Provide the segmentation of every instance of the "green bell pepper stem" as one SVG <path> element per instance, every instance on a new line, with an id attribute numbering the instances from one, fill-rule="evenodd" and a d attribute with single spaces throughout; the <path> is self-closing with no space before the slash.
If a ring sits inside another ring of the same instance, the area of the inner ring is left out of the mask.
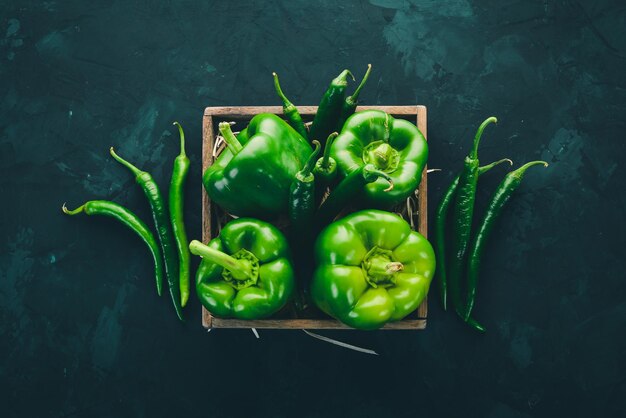
<path id="1" fill-rule="evenodd" d="M 219 130 L 226 144 L 234 156 L 241 151 L 243 147 L 237 138 L 232 131 L 230 123 L 226 122 L 219 122 Z"/>
<path id="2" fill-rule="evenodd" d="M 322 141 L 323 138 L 327 138 L 329 134 L 337 130 L 337 126 L 341 112 L 345 97 L 345 92 L 347 85 L 347 80 L 348 74 L 354 81 L 354 77 L 350 71 L 346 69 L 341 72 L 336 78 L 332 80 L 328 88 L 320 102 L 310 130 L 310 138 Z"/>
<path id="3" fill-rule="evenodd" d="M 469 322 L 472 309 L 474 305 L 479 273 L 480 263 L 486 242 L 492 230 L 494 225 L 506 204 L 515 190 L 519 187 L 527 169 L 533 166 L 538 165 L 549 166 L 545 161 L 534 161 L 525 164 L 519 168 L 507 174 L 493 194 L 483 219 L 469 249 L 467 273 L 467 305 L 464 314 L 464 320 Z"/>
<path id="4" fill-rule="evenodd" d="M 474 138 L 472 150 L 469 155 L 465 158 L 464 167 L 460 175 L 452 215 L 451 253 L 452 257 L 449 264 L 448 285 L 452 302 L 457 313 L 463 318 L 465 310 L 464 303 L 461 296 L 461 277 L 470 239 L 478 175 L 479 160 L 477 154 L 478 146 L 484 130 L 489 124 L 498 122 L 495 117 L 489 117 L 479 127 Z"/>
<path id="5" fill-rule="evenodd" d="M 458 186 L 459 178 L 458 174 L 449 186 L 441 200 L 437 208 L 434 235 L 434 245 L 437 256 L 437 274 L 441 301 L 444 311 L 447 310 L 447 287 L 446 264 L 446 253 L 445 238 L 446 222 L 448 215 L 448 211 L 450 204 L 453 200 Z M 479 167 L 478 172 L 479 176 L 487 172 L 496 166 L 507 161 L 511 165 L 514 163 L 509 159 L 502 159 L 483 166 Z"/>
<path id="6" fill-rule="evenodd" d="M 219 265 L 232 273 L 233 277 L 237 280 L 245 280 L 251 278 L 252 276 L 250 265 L 244 261 L 235 258 L 221 251 L 216 250 L 196 240 L 192 240 L 189 245 L 189 249 L 192 254 L 197 255 L 211 262 Z"/>
<path id="7" fill-rule="evenodd" d="M 359 167 L 342 180 L 320 207 L 317 216 L 318 228 L 321 229 L 329 223 L 351 202 L 361 193 L 364 185 L 376 181 L 380 178 L 384 179 L 389 183 L 389 187 L 384 190 L 389 191 L 393 189 L 394 184 L 390 176 L 386 173 L 377 169 L 371 164 L 367 164 Z"/>
<path id="8" fill-rule="evenodd" d="M 337 128 L 340 132 L 346 120 L 355 112 L 357 106 L 359 94 L 366 83 L 369 77 L 371 71 L 372 65 L 368 63 L 368 68 L 364 76 L 359 85 L 351 96 L 347 96 L 342 106 L 341 113 Z"/>
<path id="9" fill-rule="evenodd" d="M 283 104 L 283 112 L 290 126 L 296 130 L 303 138 L 308 139 L 308 133 L 307 129 L 297 108 L 284 94 L 281 88 L 277 73 L 273 72 L 273 76 L 275 89 L 277 94 L 281 100 Z"/>

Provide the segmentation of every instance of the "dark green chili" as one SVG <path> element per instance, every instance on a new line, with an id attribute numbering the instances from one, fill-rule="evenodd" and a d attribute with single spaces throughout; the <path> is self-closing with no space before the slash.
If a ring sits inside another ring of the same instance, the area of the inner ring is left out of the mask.
<path id="1" fill-rule="evenodd" d="M 320 207 L 316 216 L 317 228 L 318 230 L 324 227 L 329 223 L 350 203 L 359 200 L 359 195 L 366 184 L 376 181 L 382 177 L 389 183 L 389 187 L 385 191 L 391 191 L 394 186 L 391 177 L 386 173 L 375 168 L 374 164 L 367 164 L 357 168 L 342 180 Z"/>
<path id="2" fill-rule="evenodd" d="M 127 168 L 135 175 L 135 179 L 143 191 L 149 202 L 155 225 L 162 248 L 169 291 L 178 317 L 182 320 L 182 309 L 180 299 L 180 292 L 177 274 L 176 254 L 174 248 L 174 238 L 172 232 L 169 218 L 167 212 L 167 208 L 164 202 L 159 188 L 150 173 L 140 170 L 136 167 L 116 154 L 112 146 L 110 152 L 114 159 Z"/>
<path id="3" fill-rule="evenodd" d="M 177 249 L 179 261 L 179 283 L 181 302 L 182 308 L 186 305 L 189 298 L 190 290 L 189 277 L 190 259 L 189 246 L 184 223 L 184 187 L 190 164 L 190 161 L 185 152 L 185 138 L 182 126 L 177 122 L 173 123 L 178 127 L 180 139 L 180 154 L 175 158 L 171 179 L 169 191 L 169 209 L 170 219 Z"/>
<path id="4" fill-rule="evenodd" d="M 316 196 L 316 202 L 319 203 L 322 199 L 327 189 L 335 180 L 337 176 L 337 163 L 330 155 L 332 144 L 338 135 L 338 132 L 332 132 L 328 137 L 325 144 L 323 156 L 317 160 L 313 169 L 313 173 L 315 178 Z"/>
<path id="5" fill-rule="evenodd" d="M 309 138 L 318 140 L 322 142 L 333 132 L 337 130 L 337 126 L 344 101 L 348 74 L 354 81 L 354 77 L 349 70 L 345 69 L 334 79 L 333 79 L 321 100 L 310 131 Z"/>
<path id="6" fill-rule="evenodd" d="M 504 206 L 508 201 L 513 193 L 520 185 L 526 171 L 530 166 L 540 165 L 549 166 L 545 161 L 534 161 L 525 164 L 519 168 L 507 174 L 494 192 L 488 206 L 483 219 L 472 241 L 468 254 L 468 260 L 467 277 L 468 281 L 467 292 L 467 304 L 464 317 L 467 322 L 470 318 L 470 314 L 474 306 L 480 263 L 485 244 L 492 230 L 495 223 L 502 211 Z"/>
<path id="7" fill-rule="evenodd" d="M 366 83 L 369 77 L 371 71 L 372 65 L 368 63 L 368 68 L 364 76 L 359 85 L 351 96 L 346 97 L 342 107 L 339 119 L 337 126 L 337 130 L 340 132 L 346 120 L 353 114 L 354 114 L 358 103 L 358 97 L 362 88 Z"/>
<path id="8" fill-rule="evenodd" d="M 495 117 L 490 117 L 481 124 L 475 135 L 471 152 L 465 159 L 463 169 L 460 175 L 454 201 L 451 222 L 452 226 L 451 243 L 451 258 L 448 270 L 448 284 L 453 305 L 457 313 L 463 317 L 464 309 L 461 293 L 461 278 L 471 231 L 479 164 L 478 155 L 479 142 L 484 130 L 489 124 L 498 122 Z"/>
<path id="9" fill-rule="evenodd" d="M 65 214 L 70 215 L 75 215 L 81 213 L 88 215 L 100 215 L 114 218 L 129 228 L 139 236 L 148 247 L 153 257 L 155 272 L 157 292 L 160 297 L 163 278 L 163 269 L 160 249 L 157 240 L 144 222 L 132 212 L 126 208 L 114 202 L 101 200 L 87 201 L 81 206 L 73 210 L 69 210 L 64 203 L 62 209 Z"/>
<path id="10" fill-rule="evenodd" d="M 276 92 L 283 104 L 283 113 L 285 116 L 289 125 L 293 127 L 303 138 L 308 140 L 308 131 L 296 106 L 286 97 L 282 91 L 277 74 L 273 71 L 274 84 Z"/>
<path id="11" fill-rule="evenodd" d="M 436 259 L 437 266 L 436 270 L 439 280 L 439 285 L 441 301 L 444 310 L 447 310 L 447 292 L 446 261 L 445 233 L 446 227 L 446 222 L 448 215 L 448 208 L 454 197 L 456 192 L 459 180 L 459 175 L 457 175 L 452 182 L 441 199 L 437 208 L 434 235 L 434 245 L 437 256 Z M 492 168 L 504 162 L 508 162 L 512 165 L 511 159 L 502 159 L 478 168 L 478 174 L 479 176 L 488 171 Z"/>

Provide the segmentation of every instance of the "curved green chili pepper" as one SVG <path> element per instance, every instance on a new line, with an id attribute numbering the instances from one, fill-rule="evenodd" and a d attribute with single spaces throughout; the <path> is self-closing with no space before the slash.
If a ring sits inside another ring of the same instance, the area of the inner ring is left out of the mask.
<path id="1" fill-rule="evenodd" d="M 338 132 L 333 132 L 327 138 L 324 150 L 323 156 L 317 160 L 313 169 L 313 174 L 315 178 L 316 192 L 316 202 L 320 202 L 328 187 L 333 183 L 337 176 L 337 163 L 330 155 L 331 146 L 338 135 Z"/>
<path id="2" fill-rule="evenodd" d="M 114 159 L 127 168 L 135 175 L 135 179 L 143 191 L 150 205 L 153 218 L 163 253 L 168 284 L 169 291 L 178 317 L 183 320 L 180 296 L 180 291 L 176 273 L 178 269 L 176 262 L 176 254 L 174 248 L 174 240 L 168 215 L 166 206 L 159 188 L 150 173 L 142 171 L 116 154 L 113 147 L 110 147 L 110 153 Z"/>
<path id="3" fill-rule="evenodd" d="M 495 117 L 489 117 L 478 127 L 473 143 L 473 147 L 469 155 L 465 158 L 464 167 L 460 175 L 452 215 L 451 260 L 449 266 L 448 282 L 452 301 L 456 311 L 462 316 L 465 310 L 461 296 L 461 277 L 465 258 L 470 238 L 479 166 L 478 153 L 478 147 L 483 131 L 489 124 L 498 122 Z"/>
<path id="4" fill-rule="evenodd" d="M 519 168 L 507 174 L 493 194 L 483 219 L 469 249 L 469 257 L 467 273 L 468 283 L 467 289 L 468 289 L 467 305 L 464 315 L 464 319 L 468 322 L 473 306 L 474 306 L 480 263 L 485 244 L 492 230 L 494 225 L 504 206 L 508 201 L 513 193 L 520 185 L 526 171 L 530 166 L 540 165 L 549 166 L 545 161 L 534 161 L 525 164 Z"/>
<path id="5" fill-rule="evenodd" d="M 297 108 L 284 94 L 279 83 L 278 75 L 273 71 L 274 84 L 276 92 L 283 104 L 283 112 L 290 126 L 296 130 L 304 139 L 308 139 L 308 132 L 300 114 Z"/>
<path id="6" fill-rule="evenodd" d="M 179 284 L 181 300 L 181 306 L 185 306 L 188 300 L 190 291 L 189 276 L 190 256 L 187 237 L 184 222 L 184 185 L 189 169 L 190 161 L 185 152 L 185 138 L 182 126 L 177 122 L 173 123 L 178 127 L 180 139 L 180 154 L 175 158 L 171 179 L 169 191 L 169 209 L 170 219 L 177 249 L 179 260 Z"/>
<path id="7" fill-rule="evenodd" d="M 362 80 L 359 85 L 351 96 L 346 97 L 341 109 L 339 120 L 337 126 L 337 130 L 340 132 L 345 122 L 351 115 L 355 113 L 358 101 L 358 97 L 362 88 L 366 83 L 369 77 L 371 71 L 372 65 L 368 63 L 368 68 Z"/>
<path id="8" fill-rule="evenodd" d="M 321 229 L 329 223 L 351 202 L 361 193 L 364 186 L 381 178 L 385 179 L 390 184 L 386 191 L 392 190 L 394 186 L 392 179 L 388 174 L 375 168 L 373 164 L 367 164 L 357 168 L 342 180 L 320 207 L 317 216 L 318 229 Z"/>
<path id="9" fill-rule="evenodd" d="M 448 208 L 454 197 L 456 192 L 460 176 L 458 174 L 449 186 L 441 200 L 437 208 L 434 235 L 434 244 L 437 256 L 437 273 L 440 292 L 441 302 L 444 310 L 447 310 L 447 288 L 446 265 L 445 261 L 446 257 L 445 244 L 445 226 L 448 214 Z M 492 168 L 504 162 L 508 162 L 512 165 L 511 159 L 501 159 L 501 160 L 493 162 L 485 166 L 479 167 L 478 172 L 479 176 L 490 170 Z"/>
<path id="10" fill-rule="evenodd" d="M 94 200 L 85 203 L 76 209 L 70 210 L 63 204 L 62 209 L 65 214 L 72 216 L 81 213 L 88 215 L 99 215 L 111 217 L 117 220 L 129 228 L 139 236 L 148 247 L 153 258 L 154 262 L 155 273 L 157 292 L 160 297 L 163 278 L 163 268 L 161 258 L 161 253 L 156 239 L 145 223 L 141 219 L 128 209 L 114 202 L 101 200 Z"/>
<path id="11" fill-rule="evenodd" d="M 331 133 L 335 131 L 338 123 L 344 101 L 348 74 L 354 81 L 354 77 L 350 71 L 346 69 L 341 72 L 331 83 L 321 100 L 311 128 L 309 138 L 322 141 Z"/>

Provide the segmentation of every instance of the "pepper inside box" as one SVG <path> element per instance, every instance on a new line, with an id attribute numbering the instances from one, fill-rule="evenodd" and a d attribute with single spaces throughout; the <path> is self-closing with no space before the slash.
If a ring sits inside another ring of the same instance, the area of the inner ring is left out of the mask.
<path id="1" fill-rule="evenodd" d="M 221 121 L 237 121 L 236 130 L 243 129 L 254 115 L 261 113 L 271 113 L 282 116 L 282 106 L 265 106 L 263 107 L 207 107 L 204 112 L 203 123 L 202 172 L 206 170 L 213 162 L 218 151 L 215 146 L 217 124 Z M 216 317 L 203 307 L 202 312 L 202 323 L 205 328 L 254 328 L 287 329 L 351 329 L 333 318 L 295 318 L 283 315 L 275 318 L 260 320 L 225 319 Z M 427 138 L 426 106 L 359 106 L 356 111 L 371 109 L 381 110 L 388 113 L 392 116 L 414 121 L 421 132 Z M 210 201 L 206 192 L 203 187 L 202 196 L 202 239 L 205 244 L 220 233 L 221 221 L 216 215 L 216 208 Z M 386 324 L 382 329 L 408 330 L 425 329 L 427 320 L 427 299 L 425 299 L 416 311 L 403 320 Z M 427 236 L 427 183 L 426 168 L 424 168 L 421 181 L 417 192 L 417 217 L 416 228 L 422 235 Z M 305 120 L 312 120 L 317 110 L 316 106 L 297 107 Z"/>

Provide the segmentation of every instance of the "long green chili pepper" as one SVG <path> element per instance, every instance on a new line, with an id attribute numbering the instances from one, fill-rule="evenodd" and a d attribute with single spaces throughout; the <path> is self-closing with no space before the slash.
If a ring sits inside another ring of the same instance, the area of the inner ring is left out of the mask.
<path id="1" fill-rule="evenodd" d="M 317 228 L 321 229 L 333 220 L 349 203 L 357 198 L 359 193 L 362 191 L 365 184 L 371 183 L 382 177 L 389 183 L 389 187 L 384 191 L 389 191 L 393 189 L 394 185 L 390 176 L 382 171 L 375 168 L 374 164 L 367 164 L 354 170 L 342 180 L 320 207 L 316 216 Z"/>
<path id="2" fill-rule="evenodd" d="M 437 208 L 434 235 L 434 245 L 437 256 L 436 259 L 437 266 L 436 271 L 439 278 L 439 285 L 441 301 L 444 310 L 447 310 L 447 286 L 446 267 L 445 228 L 448 215 L 448 208 L 454 197 L 456 192 L 460 176 L 458 174 L 449 186 L 441 200 Z M 494 167 L 504 162 L 508 162 L 512 165 L 511 159 L 502 159 L 478 168 L 478 174 L 479 176 L 487 172 Z"/>
<path id="3" fill-rule="evenodd" d="M 473 239 L 469 250 L 468 257 L 467 280 L 468 278 L 467 295 L 467 305 L 464 314 L 464 319 L 468 321 L 474 305 L 481 257 L 487 240 L 497 219 L 501 213 L 504 206 L 508 201 L 515 190 L 519 187 L 527 169 L 536 165 L 540 165 L 549 166 L 545 161 L 534 161 L 525 164 L 519 168 L 507 174 L 494 192 L 483 219 Z"/>
<path id="4" fill-rule="evenodd" d="M 319 203 L 322 199 L 328 187 L 333 183 L 337 176 L 337 163 L 330 155 L 330 151 L 336 137 L 338 136 L 338 132 L 333 132 L 328 137 L 325 144 L 323 156 L 317 160 L 313 169 L 313 174 L 315 178 L 316 196 L 316 202 Z"/>
<path id="5" fill-rule="evenodd" d="M 135 179 L 137 183 L 142 189 L 149 202 L 158 237 L 162 248 L 169 291 L 178 317 L 183 320 L 180 296 L 180 292 L 177 274 L 178 269 L 175 248 L 174 239 L 166 206 L 159 188 L 150 173 L 142 171 L 116 154 L 113 147 L 110 147 L 110 153 L 114 159 L 127 168 L 135 175 Z"/>
<path id="6" fill-rule="evenodd" d="M 301 170 L 297 172 L 290 186 L 289 206 L 290 234 L 291 240 L 299 245 L 294 247 L 295 266 L 299 277 L 304 278 L 299 281 L 295 299 L 296 307 L 299 311 L 303 311 L 308 306 L 308 287 L 309 281 L 306 272 L 310 270 L 309 256 L 312 250 L 314 226 L 314 218 L 316 206 L 315 201 L 315 178 L 312 169 L 320 150 L 320 144 L 318 140 L 313 140 L 314 149 L 309 158 Z"/>
<path id="7" fill-rule="evenodd" d="M 87 201 L 81 206 L 73 210 L 69 210 L 64 203 L 62 209 L 64 213 L 71 216 L 82 213 L 89 215 L 99 215 L 111 217 L 117 220 L 129 228 L 139 236 L 148 247 L 153 258 L 154 264 L 157 292 L 160 297 L 164 275 L 161 256 L 161 252 L 159 248 L 159 244 L 147 225 L 136 215 L 128 209 L 114 202 L 101 200 Z"/>
<path id="8" fill-rule="evenodd" d="M 358 97 L 362 88 L 366 83 L 369 77 L 371 71 L 372 65 L 368 63 L 368 68 L 364 76 L 359 85 L 351 96 L 346 97 L 342 106 L 341 112 L 337 126 L 337 130 L 340 132 L 346 120 L 353 114 L 354 114 L 358 103 Z"/>
<path id="9" fill-rule="evenodd" d="M 290 126 L 296 130 L 303 138 L 308 140 L 308 133 L 307 129 L 297 108 L 284 94 L 279 83 L 278 75 L 273 71 L 274 84 L 276 92 L 283 104 L 283 112 Z"/>
<path id="10" fill-rule="evenodd" d="M 338 123 L 344 101 L 348 74 L 354 81 L 354 77 L 350 71 L 346 69 L 341 72 L 335 79 L 333 79 L 321 100 L 310 131 L 309 138 L 320 140 L 327 138 L 329 134 L 335 131 Z"/>
<path id="11" fill-rule="evenodd" d="M 184 187 L 190 164 L 190 161 L 185 152 L 185 138 L 182 126 L 177 122 L 173 123 L 178 127 L 180 139 L 180 154 L 175 158 L 171 179 L 169 191 L 169 214 L 178 254 L 179 264 L 179 283 L 181 302 L 182 308 L 186 305 L 189 298 L 190 290 L 189 278 L 190 260 L 189 246 L 184 223 Z"/>
<path id="12" fill-rule="evenodd" d="M 451 252 L 452 256 L 449 264 L 448 275 L 448 283 L 452 302 L 457 313 L 463 318 L 464 309 L 461 294 L 461 277 L 471 232 L 472 221 L 477 183 L 479 162 L 478 157 L 478 146 L 484 130 L 489 124 L 498 122 L 495 117 L 490 117 L 480 125 L 475 135 L 471 152 L 465 159 L 463 169 L 460 175 L 453 207 L 452 217 Z"/>

